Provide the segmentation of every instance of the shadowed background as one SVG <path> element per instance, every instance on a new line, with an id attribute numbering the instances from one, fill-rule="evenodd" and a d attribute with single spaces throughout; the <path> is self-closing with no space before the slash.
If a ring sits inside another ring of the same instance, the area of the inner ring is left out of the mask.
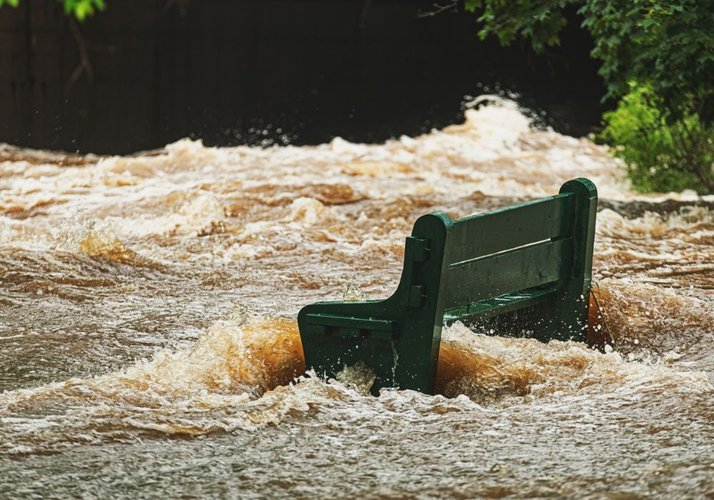
<path id="1" fill-rule="evenodd" d="M 519 93 L 518 101 L 536 112 L 543 122 L 566 134 L 584 135 L 599 123 L 603 90 L 596 64 L 588 56 L 592 43 L 573 13 L 560 47 L 538 57 L 524 44 L 502 49 L 495 41 L 479 42 L 473 14 L 451 11 L 428 16 L 435 8 L 432 3 L 409 0 L 215 0 L 210 2 L 151 0 L 109 0 L 106 10 L 81 23 L 65 15 L 56 0 L 26 0 L 17 8 L 0 8 L 0 141 L 35 148 L 102 153 L 123 153 L 156 148 L 183 137 L 202 138 L 208 145 L 322 143 L 338 135 L 353 141 L 379 141 L 402 134 L 412 135 L 462 120 L 464 96 L 511 91 Z"/>

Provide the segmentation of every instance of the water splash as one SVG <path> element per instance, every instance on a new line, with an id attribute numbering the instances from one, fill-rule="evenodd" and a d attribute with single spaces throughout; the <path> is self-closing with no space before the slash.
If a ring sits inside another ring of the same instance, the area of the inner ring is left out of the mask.
<path id="1" fill-rule="evenodd" d="M 714 488 L 707 459 L 714 451 L 712 389 L 714 379 L 712 199 L 683 194 L 634 195 L 628 188 L 623 166 L 602 146 L 533 127 L 514 105 L 502 102 L 465 111 L 464 123 L 415 137 L 402 137 L 379 144 L 353 144 L 339 138 L 317 147 L 209 148 L 199 141 L 181 140 L 157 152 L 126 157 L 79 157 L 6 148 L 0 151 L 0 392 L 0 496 L 22 491 L 28 495 L 80 494 L 69 486 L 82 468 L 87 487 L 123 494 L 140 484 L 162 484 L 161 494 L 184 495 L 183 480 L 198 494 L 225 496 L 225 489 L 283 495 L 286 488 L 311 496 L 481 496 L 510 493 L 522 496 L 601 496 L 613 492 L 671 496 Z M 594 266 L 597 298 L 611 346 L 601 353 L 581 344 L 479 336 L 459 324 L 444 330 L 435 396 L 385 389 L 377 399 L 368 394 L 373 375 L 365 368 L 352 367 L 330 382 L 305 373 L 297 329 L 293 319 L 302 305 L 320 300 L 385 298 L 395 289 L 401 268 L 405 236 L 418 216 L 439 209 L 456 218 L 553 193 L 567 179 L 583 175 L 596 181 L 601 198 Z M 39 467 L 46 472 L 44 483 L 26 480 Z M 126 460 L 107 473 L 106 462 Z M 225 476 L 216 465 L 232 460 Z"/>

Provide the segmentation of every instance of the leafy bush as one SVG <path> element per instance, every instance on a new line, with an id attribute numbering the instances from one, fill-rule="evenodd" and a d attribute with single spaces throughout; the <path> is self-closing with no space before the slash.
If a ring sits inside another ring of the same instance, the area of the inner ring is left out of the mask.
<path id="1" fill-rule="evenodd" d="M 620 147 L 618 152 L 630 165 L 630 174 L 636 187 L 642 190 L 661 189 L 667 186 L 695 187 L 699 192 L 714 192 L 712 177 L 712 129 L 714 118 L 714 0 L 616 0 L 610 1 L 590 0 L 464 0 L 466 9 L 478 13 L 481 39 L 494 34 L 502 44 L 508 44 L 519 38 L 528 39 L 536 52 L 559 43 L 559 33 L 566 24 L 565 7 L 574 6 L 583 19 L 582 26 L 590 32 L 594 42 L 592 56 L 603 62 L 599 71 L 608 89 L 608 97 L 622 99 L 617 110 L 606 117 L 608 131 L 603 135 Z M 639 89 L 630 87 L 632 81 L 641 83 Z"/>
<path id="2" fill-rule="evenodd" d="M 106 5 L 104 0 L 57 0 L 62 3 L 66 14 L 75 16 L 78 20 L 82 21 L 93 14 L 97 11 L 105 10 Z M 0 0 L 0 8 L 4 5 L 9 5 L 13 7 L 17 7 L 20 0 Z"/>
<path id="3" fill-rule="evenodd" d="M 642 191 L 680 191 L 684 189 L 694 189 L 701 193 L 714 191 L 714 178 L 711 167 L 714 160 L 714 127 L 703 125 L 697 114 L 690 114 L 675 120 L 667 121 L 661 110 L 653 104 L 651 89 L 632 83 L 628 94 L 622 98 L 616 110 L 605 113 L 604 118 L 606 126 L 597 138 L 616 145 L 615 154 L 627 163 L 629 176 L 635 189 Z"/>

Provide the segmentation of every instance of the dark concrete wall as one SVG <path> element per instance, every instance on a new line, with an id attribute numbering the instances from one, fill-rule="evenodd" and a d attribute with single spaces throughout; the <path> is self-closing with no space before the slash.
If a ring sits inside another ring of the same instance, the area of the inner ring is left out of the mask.
<path id="1" fill-rule="evenodd" d="M 525 46 L 503 49 L 493 42 L 479 43 L 473 16 L 464 13 L 419 17 L 419 12 L 434 3 L 404 0 L 108 0 L 108 9 L 81 24 L 67 18 L 56 0 L 22 0 L 19 9 L 0 8 L 0 141 L 32 147 L 103 153 L 122 153 L 158 147 L 184 136 L 202 137 L 208 144 L 258 143 L 263 139 L 309 143 L 323 142 L 336 135 L 362 141 L 380 140 L 404 133 L 413 134 L 460 120 L 462 96 L 500 88 L 519 91 L 525 104 L 548 112 L 551 124 L 568 133 L 583 134 L 598 120 L 602 90 L 595 64 L 588 58 L 589 40 L 575 25 L 566 32 L 563 47 L 545 56 L 535 56 Z"/>

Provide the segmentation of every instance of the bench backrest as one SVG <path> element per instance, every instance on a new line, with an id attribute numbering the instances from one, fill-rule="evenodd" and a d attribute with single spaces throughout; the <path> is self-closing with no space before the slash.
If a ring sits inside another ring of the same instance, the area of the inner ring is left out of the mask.
<path id="1" fill-rule="evenodd" d="M 563 185 L 558 195 L 491 212 L 455 220 L 440 211 L 419 218 L 406 242 L 403 272 L 396 292 L 385 301 L 328 303 L 313 304 L 302 309 L 298 318 L 307 367 L 327 376 L 333 376 L 345 366 L 361 362 L 371 366 L 377 376 L 373 390 L 388 386 L 432 392 L 435 377 L 442 324 L 458 320 L 477 325 L 495 325 L 495 334 L 531 336 L 544 340 L 581 340 L 587 327 L 588 296 L 590 287 L 597 193 L 594 185 L 588 179 L 575 179 Z"/>

